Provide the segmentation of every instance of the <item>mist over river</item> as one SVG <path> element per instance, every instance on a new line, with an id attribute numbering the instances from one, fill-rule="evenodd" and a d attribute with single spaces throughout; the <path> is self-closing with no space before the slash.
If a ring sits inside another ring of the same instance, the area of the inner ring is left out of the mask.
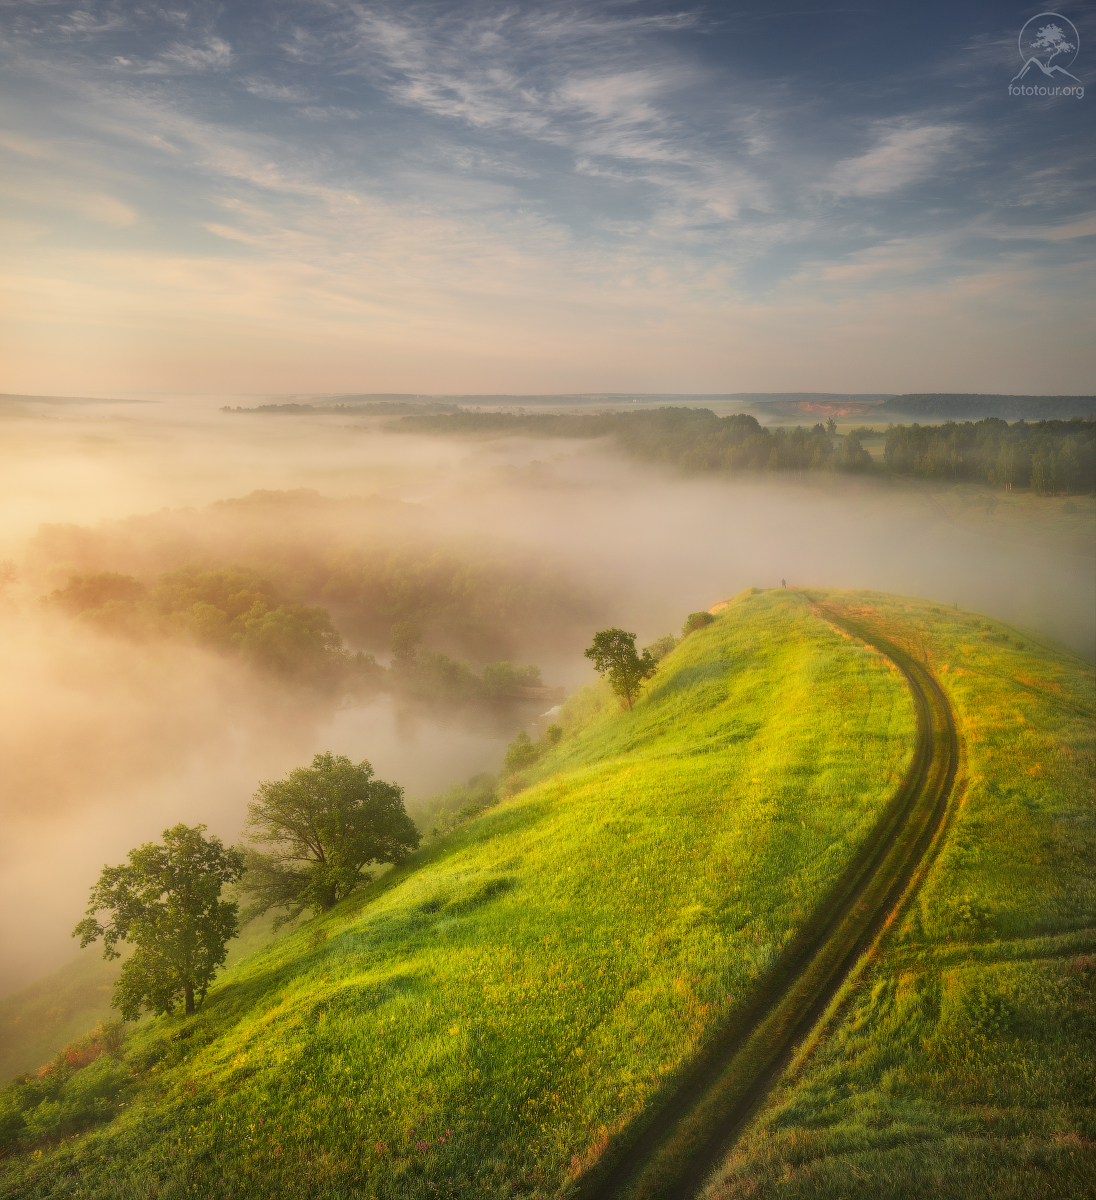
<path id="1" fill-rule="evenodd" d="M 0 424 L 0 558 L 14 565 L 0 610 L 0 804 L 5 833 L 0 852 L 0 904 L 10 916 L 3 929 L 1 992 L 8 993 L 74 954 L 70 937 L 99 869 L 176 822 L 203 823 L 227 841 L 236 841 L 254 788 L 327 750 L 372 762 L 378 775 L 405 787 L 410 807 L 477 772 L 498 770 L 506 743 L 546 705 L 444 707 L 381 695 L 352 700 L 272 683 L 239 661 L 187 640 L 124 639 L 46 609 L 39 600 L 81 570 L 118 571 L 151 586 L 159 574 L 194 561 L 267 570 L 280 539 L 330 543 L 332 557 L 368 546 L 394 556 L 420 546 L 424 571 L 441 556 L 478 555 L 519 584 L 538 571 L 540 607 L 522 610 L 486 621 L 474 606 L 425 632 L 426 643 L 480 668 L 500 657 L 540 666 L 545 684 L 576 689 L 595 677 L 582 653 L 594 629 L 611 623 L 637 633 L 640 646 L 680 627 L 685 615 L 751 586 L 863 588 L 914 595 L 983 613 L 1096 658 L 1096 531 L 1091 498 L 1002 497 L 977 486 L 945 487 L 838 476 L 688 476 L 631 462 L 605 442 L 524 438 L 465 442 L 391 432 L 387 421 L 356 414 L 268 416 L 220 411 L 260 403 L 254 396 L 129 397 L 130 403 L 32 404 L 5 409 Z M 354 624 L 348 609 L 305 587 L 303 601 L 327 606 L 348 647 L 389 662 L 388 625 Z M 316 492 L 249 524 L 225 500 L 297 489 Z"/>

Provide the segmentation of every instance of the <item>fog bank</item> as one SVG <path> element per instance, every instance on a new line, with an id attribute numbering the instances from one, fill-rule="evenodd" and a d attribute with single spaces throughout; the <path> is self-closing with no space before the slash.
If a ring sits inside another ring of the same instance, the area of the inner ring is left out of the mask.
<path id="1" fill-rule="evenodd" d="M 581 652 L 597 625 L 616 624 L 637 632 L 641 645 L 679 627 L 685 615 L 749 586 L 865 588 L 920 596 L 1007 620 L 1096 658 L 1096 535 L 1092 497 L 1079 497 L 1069 511 L 1060 500 L 996 495 L 976 487 L 934 488 L 812 473 L 811 477 L 689 478 L 624 460 L 606 444 L 572 441 L 449 442 L 386 432 L 383 423 L 354 415 L 257 417 L 222 414 L 220 405 L 256 402 L 221 395 L 116 407 L 106 403 L 6 417 L 0 463 L 0 557 L 12 560 L 17 574 L 0 604 L 0 812 L 6 833 L 0 851 L 0 899 L 4 912 L 1 992 L 8 992 L 72 955 L 71 931 L 101 866 L 177 822 L 204 823 L 229 842 L 237 839 L 253 789 L 326 750 L 372 760 L 379 776 L 403 785 L 412 801 L 500 763 L 505 743 L 528 716 L 498 709 L 429 707 L 380 695 L 353 703 L 262 678 L 244 664 L 186 640 L 116 638 L 41 607 L 37 599 L 75 569 L 118 570 L 144 578 L 193 562 L 273 569 L 280 546 L 313 547 L 317 564 L 328 554 L 410 554 L 415 561 L 482 553 L 511 571 L 514 586 L 538 572 L 542 608 L 520 607 L 502 573 L 489 619 L 472 591 L 455 588 L 448 638 L 479 669 L 472 646 L 486 645 L 483 622 L 513 625 L 499 631 L 518 658 L 540 664 L 547 683 L 578 687 L 594 677 Z M 381 506 L 290 501 L 243 520 L 240 507 L 217 503 L 261 489 L 302 489 L 336 500 L 381 496 Z M 387 624 L 355 626 L 350 645 L 387 657 Z M 350 613 L 316 593 L 302 570 L 300 600 L 329 606 L 337 626 Z M 42 524 L 77 526 L 41 533 Z"/>

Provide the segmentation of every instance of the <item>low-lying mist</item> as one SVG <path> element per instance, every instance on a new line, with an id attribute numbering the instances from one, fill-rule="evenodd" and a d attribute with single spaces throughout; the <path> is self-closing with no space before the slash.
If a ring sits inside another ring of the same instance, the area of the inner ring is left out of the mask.
<path id="1" fill-rule="evenodd" d="M 427 647 L 465 659 L 475 670 L 501 658 L 539 665 L 545 684 L 576 688 L 594 677 L 582 653 L 594 628 L 611 623 L 637 632 L 640 646 L 680 626 L 685 615 L 754 584 L 864 588 L 918 595 L 1011 621 L 1096 658 L 1096 589 L 1090 497 L 1002 504 L 977 487 L 941 489 L 838 477 L 688 478 L 635 465 L 600 443 L 522 439 L 459 442 L 393 434 L 355 414 L 247 416 L 218 411 L 238 397 L 201 397 L 123 406 L 103 404 L 34 410 L 4 419 L 0 469 L 0 556 L 15 566 L 0 611 L 0 803 L 5 831 L 0 864 L 5 994 L 73 954 L 69 937 L 100 868 L 177 821 L 202 823 L 227 840 L 236 840 L 254 787 L 327 750 L 371 760 L 380 776 L 405 786 L 410 805 L 479 770 L 497 770 L 506 743 L 537 707 L 426 702 L 382 691 L 352 696 L 276 675 L 184 634 L 115 632 L 39 602 L 75 573 L 109 571 L 132 576 L 153 594 L 160 576 L 183 567 L 243 567 L 263 575 L 289 602 L 326 606 L 347 647 L 389 661 L 391 625 L 410 617 Z"/>

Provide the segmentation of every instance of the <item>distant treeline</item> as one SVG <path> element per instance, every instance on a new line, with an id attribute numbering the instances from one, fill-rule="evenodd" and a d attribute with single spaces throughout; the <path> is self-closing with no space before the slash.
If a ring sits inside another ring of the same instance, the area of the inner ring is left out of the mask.
<path id="1" fill-rule="evenodd" d="M 671 464 L 690 471 L 793 470 L 831 470 L 866 472 L 880 469 L 860 440 L 872 430 L 861 429 L 835 439 L 833 423 L 791 429 L 762 427 L 754 417 L 743 413 L 720 418 L 708 409 L 664 408 L 604 415 L 562 414 L 461 413 L 450 415 L 406 417 L 392 427 L 403 431 L 457 434 L 504 434 L 586 438 L 609 437 L 635 458 Z M 884 458 L 886 467 L 897 474 L 983 481 L 1001 487 L 1029 487 L 1042 494 L 1096 491 L 1095 422 L 1078 419 L 1009 424 L 993 417 L 976 423 L 889 427 Z"/>
<path id="2" fill-rule="evenodd" d="M 505 434 L 573 438 L 611 437 L 627 452 L 645 461 L 672 464 L 688 470 L 731 470 L 756 469 L 780 470 L 835 469 L 858 471 L 869 470 L 873 461 L 856 436 L 846 437 L 836 449 L 824 425 L 818 424 L 809 429 L 767 429 L 748 413 L 720 417 L 707 409 L 664 407 L 659 409 L 600 414 L 527 414 L 463 412 L 447 416 L 407 416 L 392 427 L 405 432 L 452 434 Z"/>
<path id="3" fill-rule="evenodd" d="M 1092 418 L 1096 415 L 1096 396 L 1041 396 L 974 394 L 907 394 L 889 398 L 871 412 L 872 418 L 891 421 L 901 417 L 934 420 L 980 420 L 993 416 L 1008 421 L 1029 420 L 1067 420 L 1073 417 Z"/>
<path id="4" fill-rule="evenodd" d="M 271 415 L 323 415 L 328 414 L 368 416 L 396 416 L 404 414 L 426 413 L 431 414 L 461 412 L 458 404 L 434 402 L 373 401 L 352 403 L 306 403 L 294 402 L 263 404 L 251 408 L 224 406 L 220 411 L 228 413 Z"/>
<path id="5" fill-rule="evenodd" d="M 348 651 L 326 608 L 286 602 L 269 581 L 248 568 L 208 569 L 192 566 L 162 574 L 151 589 L 132 576 L 114 572 L 97 572 L 71 576 L 66 586 L 43 598 L 43 604 L 100 631 L 140 639 L 163 636 L 188 640 L 222 653 L 237 655 L 257 669 L 324 691 L 400 691 L 423 698 L 452 701 L 522 698 L 524 690 L 541 688 L 541 671 L 536 666 L 514 667 L 506 662 L 487 665 L 479 676 L 466 664 L 438 652 L 418 651 L 419 629 L 411 622 L 396 623 L 402 637 L 392 669 L 381 667 L 370 653 Z"/>
<path id="6" fill-rule="evenodd" d="M 571 395 L 457 395 L 445 397 L 391 396 L 339 396 L 303 398 L 266 403 L 250 408 L 225 406 L 222 412 L 267 415 L 359 414 L 376 416 L 431 415 L 464 413 L 482 417 L 524 417 L 526 407 L 615 405 L 625 401 L 648 407 L 688 404 L 700 406 L 717 403 L 753 408 L 768 416 L 787 413 L 798 415 L 856 412 L 859 417 L 887 421 L 906 419 L 933 420 L 978 420 L 993 416 L 1010 421 L 1065 419 L 1096 416 L 1096 396 L 1038 396 L 987 394 L 916 394 L 750 393 L 698 395 L 674 394 L 605 394 Z M 507 412 L 472 413 L 471 405 L 507 408 Z"/>
<path id="7" fill-rule="evenodd" d="M 1021 421 L 1010 425 L 1002 420 L 991 418 L 974 423 L 947 423 L 935 426 L 896 426 L 889 429 L 884 455 L 886 465 L 896 473 L 920 477 L 979 481 L 1002 487 L 1029 487 L 1038 494 L 1085 493 L 1096 491 L 1096 421 L 1056 420 L 1027 423 Z"/>

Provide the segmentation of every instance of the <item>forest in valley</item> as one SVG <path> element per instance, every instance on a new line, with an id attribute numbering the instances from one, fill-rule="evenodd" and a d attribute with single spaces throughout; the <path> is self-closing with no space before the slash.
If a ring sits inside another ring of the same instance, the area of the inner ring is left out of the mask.
<path id="1" fill-rule="evenodd" d="M 1096 421 L 1081 419 L 1007 422 L 997 418 L 938 425 L 888 425 L 882 465 L 876 462 L 861 441 L 876 430 L 866 426 L 837 437 L 834 419 L 806 428 L 767 427 L 745 412 L 721 417 L 709 409 L 666 407 L 646 411 L 594 414 L 536 414 L 485 412 L 405 416 L 390 427 L 404 432 L 483 436 L 518 435 L 569 438 L 608 438 L 635 459 L 671 465 L 690 472 L 786 471 L 829 470 L 856 473 L 884 471 L 901 476 L 981 482 L 1000 487 L 1029 487 L 1038 494 L 1084 494 L 1096 491 Z"/>
<path id="2" fill-rule="evenodd" d="M 545 698 L 540 667 L 511 665 L 513 655 L 559 640 L 590 611 L 590 593 L 545 557 L 525 559 L 485 538 L 448 539 L 421 526 L 415 507 L 377 498 L 332 500 L 303 488 L 295 492 L 261 492 L 194 510 L 137 517 L 93 527 L 44 525 L 31 541 L 28 557 L 36 577 L 58 581 L 40 600 L 41 608 L 96 632 L 139 642 L 161 639 L 188 642 L 239 660 L 262 673 L 324 693 L 360 695 L 383 690 L 448 701 Z M 377 654 L 391 658 L 388 667 L 378 662 Z"/>
<path id="3" fill-rule="evenodd" d="M 1028 487 L 1039 495 L 1092 493 L 1096 488 L 1096 422 L 1078 419 L 1012 423 L 991 417 L 982 421 L 923 426 L 917 424 L 890 428 L 884 453 L 886 465 L 897 474 L 926 478 L 983 482 L 999 488 Z"/>

